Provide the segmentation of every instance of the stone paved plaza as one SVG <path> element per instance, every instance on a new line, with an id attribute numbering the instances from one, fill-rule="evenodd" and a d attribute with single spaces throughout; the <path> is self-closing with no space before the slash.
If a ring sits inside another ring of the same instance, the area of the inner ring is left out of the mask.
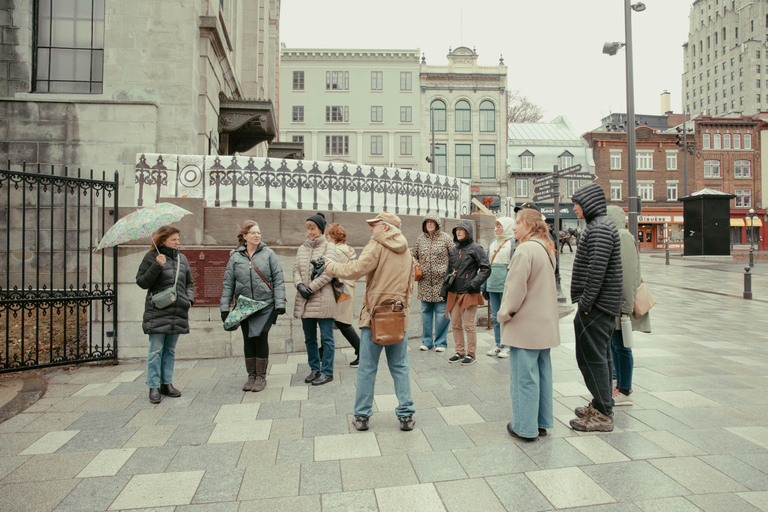
<path id="1" fill-rule="evenodd" d="M 532 444 L 511 439 L 504 428 L 511 416 L 508 361 L 483 355 L 492 342 L 492 331 L 480 330 L 477 365 L 464 367 L 447 364 L 452 342 L 447 353 L 419 352 L 419 338 L 410 340 L 411 385 L 417 410 L 415 431 L 401 433 L 393 411 L 397 401 L 383 356 L 380 364 L 371 430 L 360 434 L 351 425 L 356 373 L 347 364 L 354 356 L 348 349 L 337 352 L 335 381 L 315 388 L 302 382 L 308 371 L 305 353 L 272 355 L 267 389 L 257 394 L 239 391 L 246 377 L 242 358 L 177 361 L 174 383 L 184 395 L 152 406 L 147 399 L 143 361 L 47 372 L 48 390 L 35 404 L 0 425 L 0 509 L 4 511 L 104 511 L 108 510 L 199 511 L 453 511 L 474 510 L 706 511 L 768 510 L 768 275 L 759 266 L 753 282 L 755 301 L 742 300 L 742 266 L 683 261 L 676 257 L 668 267 L 658 255 L 642 257 L 644 277 L 659 304 L 652 310 L 653 334 L 635 334 L 634 406 L 616 408 L 614 433 L 582 434 L 567 427 L 574 407 L 586 404 L 589 396 L 575 362 L 571 315 L 561 319 L 562 345 L 553 351 L 556 428 Z M 563 255 L 563 287 L 567 293 L 572 254 Z M 19 382 L 3 382 L 8 394 Z"/>

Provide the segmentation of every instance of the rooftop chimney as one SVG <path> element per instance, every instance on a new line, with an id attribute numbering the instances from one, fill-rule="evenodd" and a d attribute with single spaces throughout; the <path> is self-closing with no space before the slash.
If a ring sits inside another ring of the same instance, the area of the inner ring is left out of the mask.
<path id="1" fill-rule="evenodd" d="M 671 94 L 666 90 L 660 95 L 661 109 L 661 115 L 669 115 L 671 112 Z"/>

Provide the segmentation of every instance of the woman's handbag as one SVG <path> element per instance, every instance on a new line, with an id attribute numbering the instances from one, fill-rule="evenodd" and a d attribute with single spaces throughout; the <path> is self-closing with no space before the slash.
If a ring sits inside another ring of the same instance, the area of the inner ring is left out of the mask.
<path id="1" fill-rule="evenodd" d="M 422 279 L 423 275 L 421 268 L 421 266 L 424 262 L 425 261 L 428 254 L 439 235 L 437 235 L 434 239 L 431 244 L 421 261 L 415 268 L 415 281 L 419 281 Z"/>
<path id="2" fill-rule="evenodd" d="M 336 302 L 339 303 L 347 300 L 351 298 L 346 286 L 342 280 L 336 277 L 334 277 L 331 282 Z"/>
<path id="3" fill-rule="evenodd" d="M 227 331 L 233 331 L 237 329 L 242 321 L 246 319 L 255 313 L 263 309 L 269 305 L 269 303 L 264 301 L 257 301 L 243 295 L 239 295 L 235 306 L 230 312 L 224 322 L 224 329 Z"/>
<path id="4" fill-rule="evenodd" d="M 647 288 L 644 282 L 641 282 L 640 286 L 638 287 L 635 301 L 633 311 L 636 317 L 641 317 L 648 313 L 649 311 L 656 303 Z"/>
<path id="5" fill-rule="evenodd" d="M 405 327 L 406 309 L 402 302 L 389 299 L 384 301 L 379 305 L 373 308 L 371 315 L 371 320 L 372 336 L 373 342 L 379 345 L 394 345 L 403 342 L 405 335 Z"/>
<path id="6" fill-rule="evenodd" d="M 180 265 L 180 255 L 177 261 L 175 277 L 173 286 L 158 293 L 151 294 L 151 302 L 155 308 L 163 309 L 175 303 L 177 296 L 177 291 L 176 287 L 177 283 Z"/>
<path id="7" fill-rule="evenodd" d="M 449 291 L 455 280 L 456 270 L 455 270 L 450 274 L 446 274 L 440 294 L 440 296 L 446 299 Z"/>

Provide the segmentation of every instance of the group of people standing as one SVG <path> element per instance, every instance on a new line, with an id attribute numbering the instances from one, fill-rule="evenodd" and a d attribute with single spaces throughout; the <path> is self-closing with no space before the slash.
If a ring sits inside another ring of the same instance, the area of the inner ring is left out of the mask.
<path id="1" fill-rule="evenodd" d="M 409 306 L 416 267 L 421 273 L 418 288 L 422 319 L 422 351 L 446 352 L 449 325 L 454 333 L 455 353 L 447 361 L 467 366 L 476 362 L 477 339 L 474 316 L 487 299 L 492 314 L 495 345 L 486 355 L 510 359 L 510 391 L 514 415 L 506 429 L 511 436 L 532 441 L 553 427 L 552 369 L 550 351 L 561 343 L 555 278 L 557 248 L 544 219 L 532 202 L 516 209 L 516 218 L 500 217 L 495 222 L 495 236 L 487 251 L 474 241 L 472 223 L 460 220 L 450 235 L 442 231 L 437 213 L 429 213 L 423 218 L 422 231 L 409 252 L 397 215 L 385 212 L 367 221 L 372 235 L 359 257 L 346 243 L 346 230 L 336 222 L 328 226 L 321 211 L 306 219 L 306 239 L 298 249 L 293 268 L 293 283 L 297 290 L 293 315 L 301 319 L 310 371 L 304 381 L 317 387 L 334 379 L 335 326 L 356 351 L 352 367 L 358 368 L 353 425 L 359 430 L 368 430 L 380 353 L 385 350 L 399 405 L 396 410 L 401 430 L 413 430 L 414 424 L 407 349 L 407 313 L 403 343 L 380 345 L 372 337 L 371 312 L 382 303 L 394 301 Z M 633 237 L 616 229 L 619 222 L 623 228 L 623 210 L 617 207 L 607 214 L 604 192 L 598 185 L 587 185 L 573 194 L 574 212 L 588 223 L 576 249 L 570 296 L 578 306 L 574 322 L 577 361 L 593 400 L 587 406 L 576 408 L 572 429 L 608 431 L 613 430 L 612 405 L 631 405 L 632 353 L 623 343 L 618 318 L 623 314 L 631 315 L 633 329 L 650 332 L 649 317 L 635 318 L 631 310 L 640 277 L 638 252 Z M 176 398 L 182 393 L 172 385 L 175 348 L 179 335 L 189 332 L 188 311 L 195 299 L 189 262 L 178 251 L 180 232 L 173 226 L 164 226 L 153 235 L 153 247 L 142 260 L 136 280 L 147 291 L 143 327 L 150 340 L 146 382 L 151 403 L 159 403 L 163 395 Z M 220 307 L 223 322 L 240 295 L 267 305 L 241 322 L 247 379 L 242 391 L 265 390 L 269 357 L 268 335 L 278 316 L 287 313 L 284 274 L 276 254 L 262 242 L 259 224 L 246 220 L 238 231 L 238 247 L 233 250 L 225 271 Z M 366 275 L 366 291 L 359 317 L 360 336 L 353 326 L 356 280 Z M 176 301 L 164 308 L 156 307 L 152 294 L 176 286 Z M 338 304 L 333 287 L 334 277 L 341 280 L 351 298 Z M 617 386 L 611 385 L 614 361 Z"/>

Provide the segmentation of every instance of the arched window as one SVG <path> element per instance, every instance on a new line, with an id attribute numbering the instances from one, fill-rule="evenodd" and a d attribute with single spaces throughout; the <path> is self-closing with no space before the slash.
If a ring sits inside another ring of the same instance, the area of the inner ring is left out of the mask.
<path id="1" fill-rule="evenodd" d="M 471 132 L 471 114 L 470 105 L 466 100 L 462 100 L 456 103 L 455 112 L 455 132 Z"/>
<path id="2" fill-rule="evenodd" d="M 444 102 L 440 100 L 436 100 L 431 103 L 430 107 L 430 111 L 432 120 L 432 129 L 435 131 L 439 131 L 443 132 L 446 131 L 446 106 Z"/>
<path id="3" fill-rule="evenodd" d="M 495 132 L 495 105 L 491 101 L 485 100 L 480 105 L 480 132 Z"/>

